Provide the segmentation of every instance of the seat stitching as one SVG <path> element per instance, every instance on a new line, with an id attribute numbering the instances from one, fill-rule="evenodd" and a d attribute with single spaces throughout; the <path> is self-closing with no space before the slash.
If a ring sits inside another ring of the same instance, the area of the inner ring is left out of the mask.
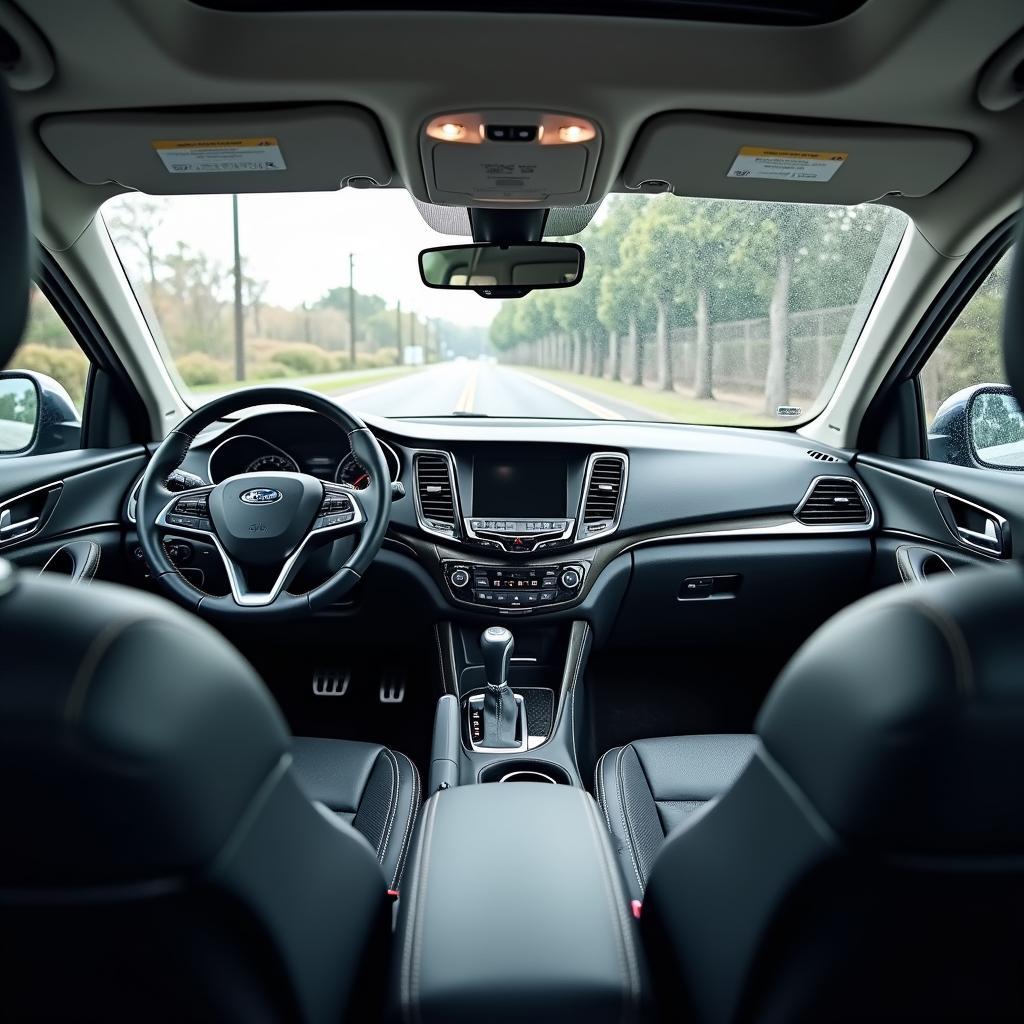
<path id="1" fill-rule="evenodd" d="M 595 773 L 597 777 L 597 787 L 599 791 L 598 800 L 604 814 L 609 834 L 614 835 L 607 806 L 607 797 L 606 788 L 603 777 L 603 771 L 608 751 L 599 758 L 599 761 Z"/>
<path id="2" fill-rule="evenodd" d="M 404 833 L 394 876 L 392 880 L 391 888 L 396 889 L 403 868 L 407 843 L 412 832 L 413 826 L 418 815 L 420 790 L 420 780 L 418 771 L 414 763 L 405 754 L 400 755 L 408 762 L 412 771 L 413 787 L 412 802 Z"/>
<path id="3" fill-rule="evenodd" d="M 389 766 L 392 772 L 392 791 L 386 821 L 386 828 L 378 848 L 378 858 L 383 865 L 393 825 L 397 812 L 400 778 L 400 774 L 397 760 L 388 748 L 384 748 L 382 755 L 387 757 Z"/>
<path id="4" fill-rule="evenodd" d="M 585 792 L 580 792 L 584 807 L 584 814 L 592 841 L 595 845 L 603 883 L 616 936 L 620 964 L 625 982 L 625 988 L 621 1019 L 625 1021 L 635 1017 L 636 994 L 638 990 L 638 973 L 636 957 L 632 945 L 632 941 L 619 899 L 620 893 L 616 892 L 612 867 L 609 863 L 607 847 L 601 841 L 599 822 L 591 802 Z"/>
<path id="5" fill-rule="evenodd" d="M 616 772 L 618 783 L 620 806 L 620 812 L 625 832 L 625 836 L 636 876 L 642 893 L 645 885 L 634 846 L 633 840 L 625 810 L 624 784 L 621 766 L 625 750 L 632 745 L 627 744 L 621 748 L 616 760 Z"/>

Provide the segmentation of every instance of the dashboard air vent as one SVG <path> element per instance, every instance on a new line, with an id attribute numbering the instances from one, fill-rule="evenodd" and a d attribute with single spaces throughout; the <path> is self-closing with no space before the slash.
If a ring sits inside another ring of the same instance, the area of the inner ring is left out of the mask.
<path id="1" fill-rule="evenodd" d="M 580 534 L 581 537 L 611 529 L 616 523 L 623 490 L 626 464 L 623 456 L 610 455 L 596 457 L 592 464 L 587 484 Z"/>
<path id="2" fill-rule="evenodd" d="M 418 453 L 415 458 L 415 479 L 418 503 L 423 526 L 436 532 L 452 535 L 456 532 L 456 515 L 454 491 L 450 464 L 447 458 L 439 453 Z"/>
<path id="3" fill-rule="evenodd" d="M 821 477 L 816 480 L 807 496 L 795 512 L 795 518 L 806 525 L 826 527 L 867 525 L 871 519 L 871 511 L 860 488 L 855 481 L 847 477 Z"/>
<path id="4" fill-rule="evenodd" d="M 840 459 L 827 453 L 817 450 L 807 450 L 807 455 L 818 461 L 831 463 L 835 463 L 841 461 Z"/>

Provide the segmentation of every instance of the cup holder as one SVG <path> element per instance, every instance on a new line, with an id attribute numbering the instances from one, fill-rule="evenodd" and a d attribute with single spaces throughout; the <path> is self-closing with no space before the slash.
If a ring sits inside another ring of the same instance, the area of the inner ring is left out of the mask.
<path id="1" fill-rule="evenodd" d="M 557 764 L 547 762 L 517 759 L 489 764 L 480 773 L 479 780 L 483 783 L 525 782 L 571 786 L 572 782 L 567 772 Z"/>

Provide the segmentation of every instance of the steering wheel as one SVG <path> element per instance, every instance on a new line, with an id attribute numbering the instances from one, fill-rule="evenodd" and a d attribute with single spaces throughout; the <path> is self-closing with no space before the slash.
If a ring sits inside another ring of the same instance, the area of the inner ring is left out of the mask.
<path id="1" fill-rule="evenodd" d="M 360 419 L 320 394 L 298 389 L 268 387 L 248 389 L 217 398 L 192 413 L 170 432 L 154 454 L 142 478 L 137 503 L 137 527 L 140 544 L 158 585 L 181 603 L 209 617 L 239 621 L 259 617 L 281 619 L 305 616 L 340 599 L 357 584 L 380 548 L 391 516 L 390 474 L 384 454 L 374 436 Z M 315 412 L 346 432 L 352 451 L 371 477 L 368 487 L 359 491 L 300 473 L 242 473 L 215 484 L 172 493 L 166 486 L 167 477 L 182 464 L 199 431 L 229 414 L 262 405 L 292 405 Z M 224 564 L 232 592 L 228 595 L 212 596 L 192 585 L 172 563 L 161 542 L 164 532 L 199 536 L 214 545 Z M 290 594 L 287 589 L 316 541 L 332 539 L 359 530 L 359 539 L 344 565 L 317 587 L 304 594 Z"/>

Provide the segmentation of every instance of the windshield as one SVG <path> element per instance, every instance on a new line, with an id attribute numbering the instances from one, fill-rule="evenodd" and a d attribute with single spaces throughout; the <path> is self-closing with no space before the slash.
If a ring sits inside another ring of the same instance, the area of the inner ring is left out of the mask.
<path id="1" fill-rule="evenodd" d="M 336 396 L 359 413 L 399 417 L 469 415 L 474 416 L 636 419 L 751 426 L 791 425 L 808 419 L 828 400 L 856 342 L 906 225 L 904 214 L 882 206 L 837 207 L 633 196 L 609 198 L 586 229 L 571 238 L 587 251 L 581 284 L 498 302 L 467 292 L 428 289 L 421 283 L 416 258 L 420 249 L 459 241 L 429 229 L 405 190 L 156 198 L 134 193 L 107 202 L 102 215 L 174 378 L 192 405 L 237 387 L 290 383 Z"/>

